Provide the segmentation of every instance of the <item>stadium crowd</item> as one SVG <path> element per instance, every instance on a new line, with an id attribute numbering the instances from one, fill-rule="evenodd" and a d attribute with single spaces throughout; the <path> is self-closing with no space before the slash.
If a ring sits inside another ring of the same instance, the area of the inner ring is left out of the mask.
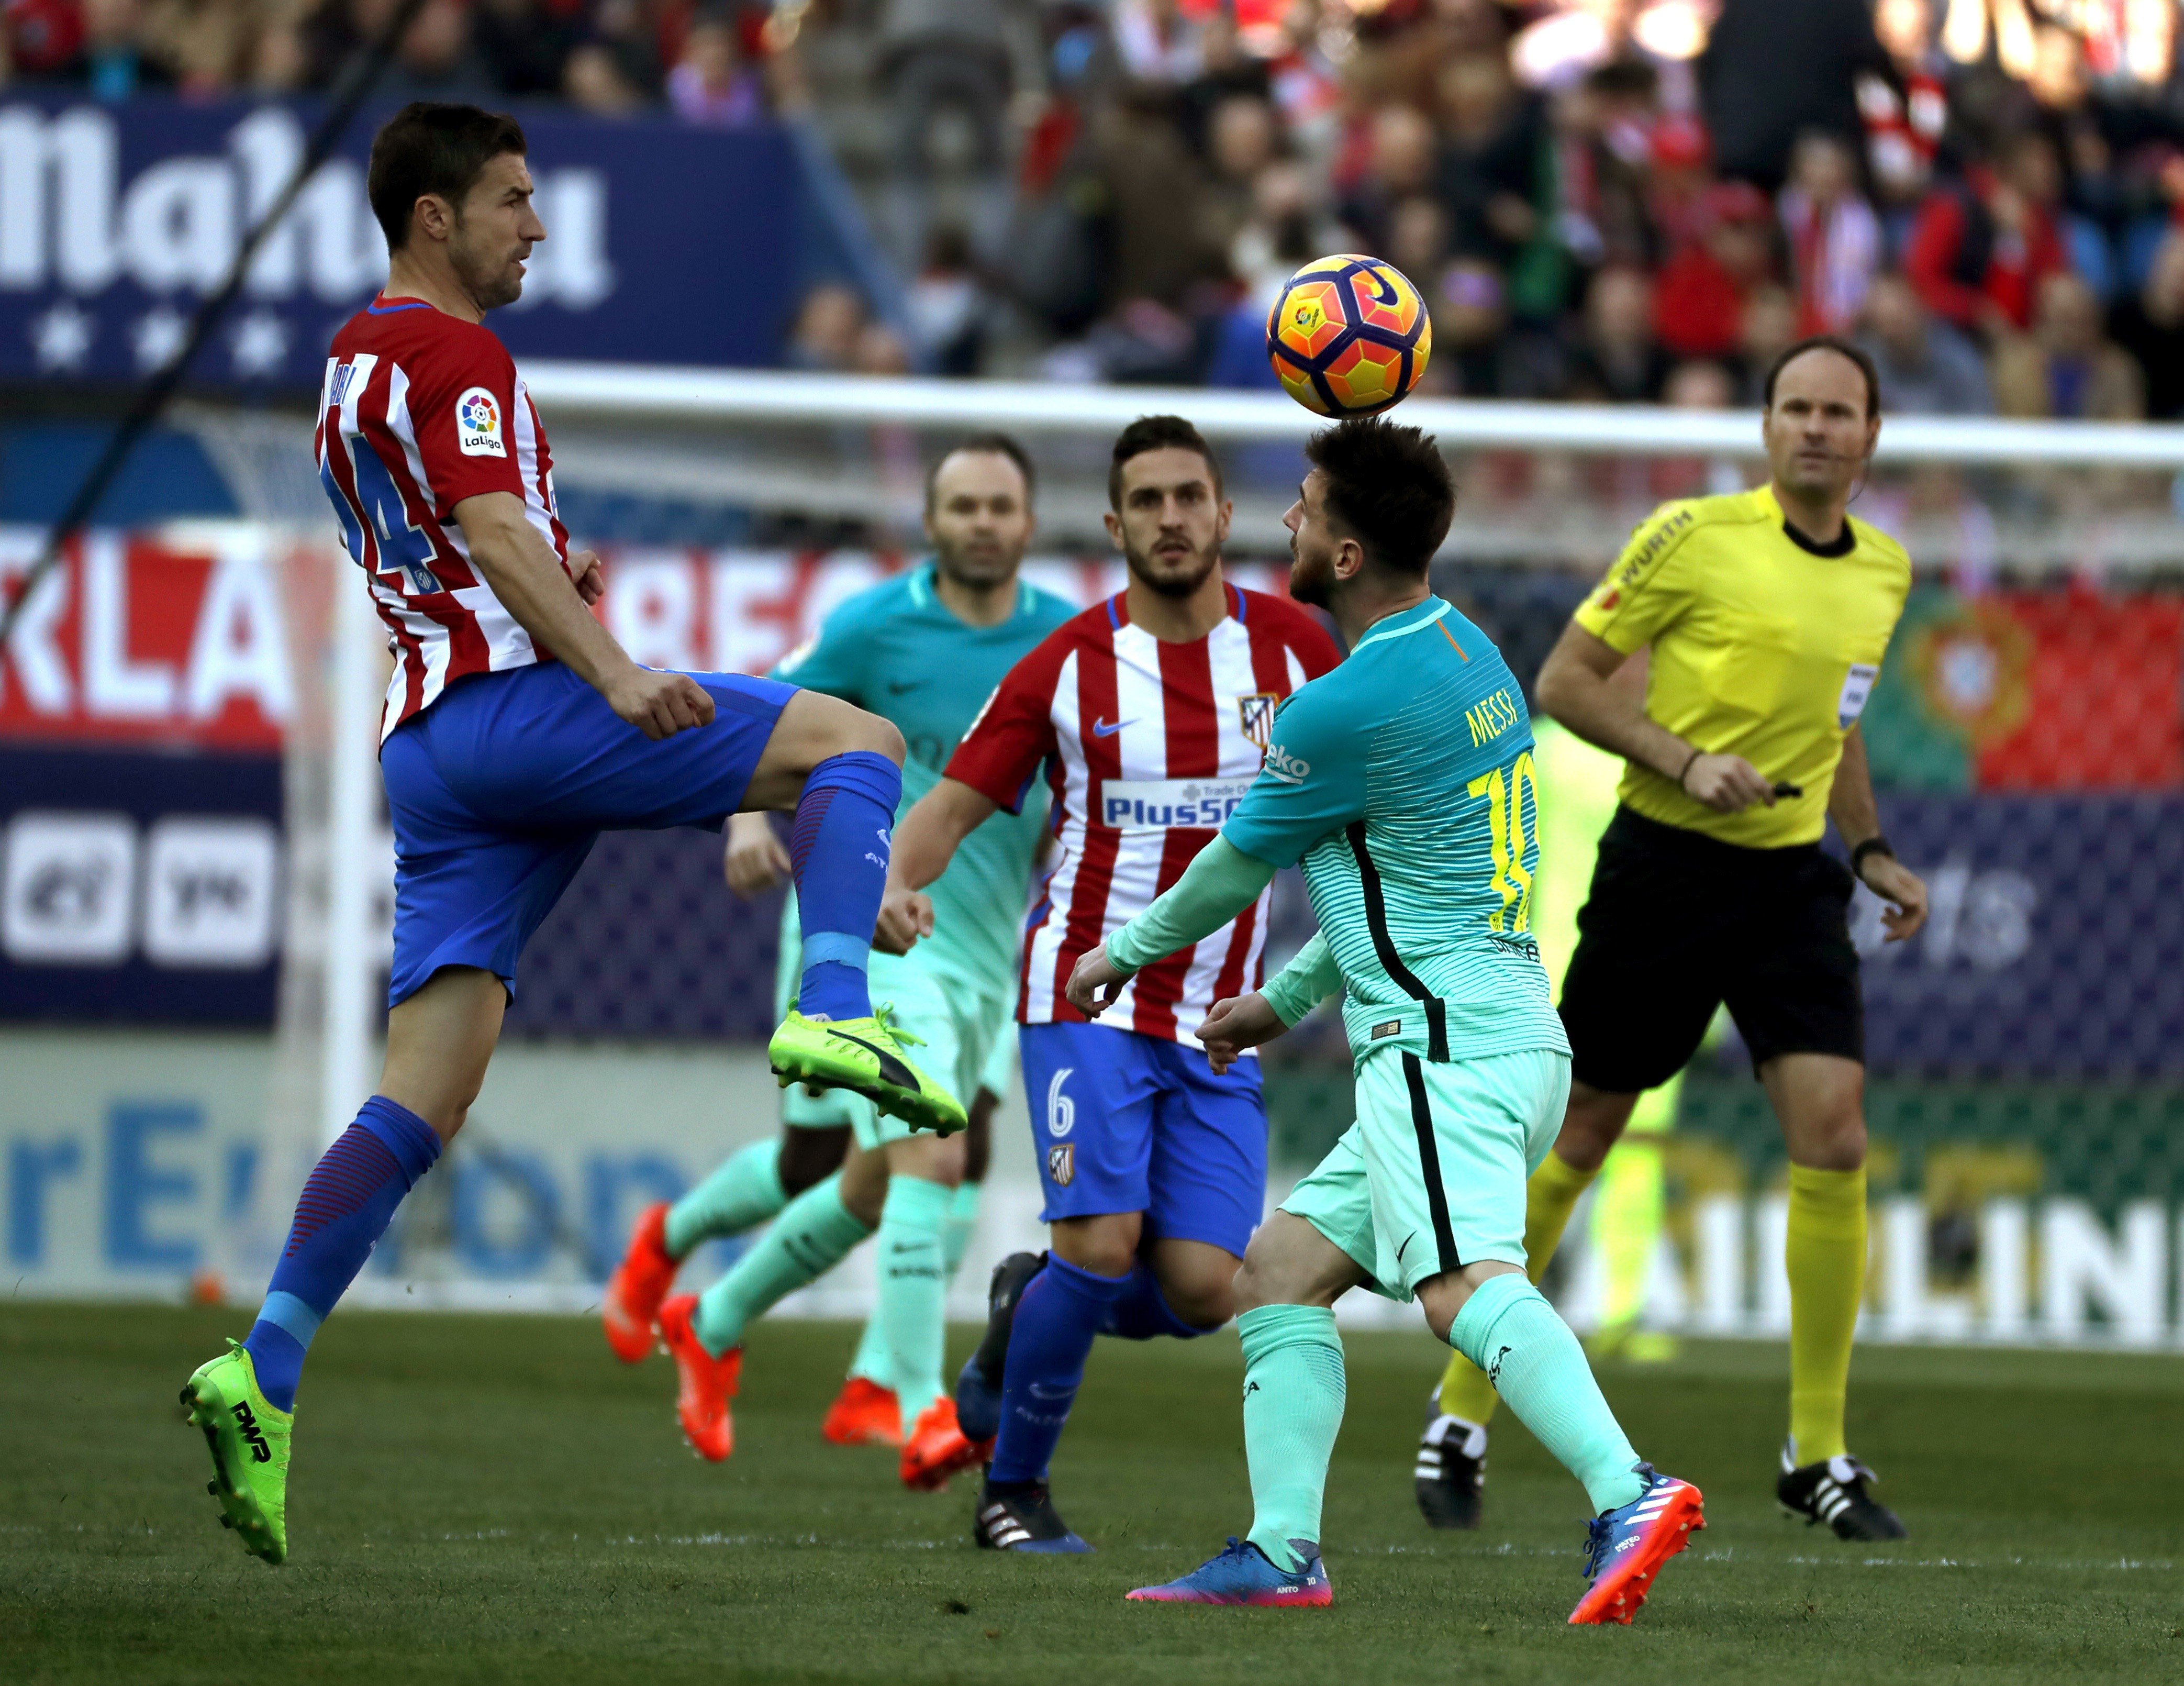
<path id="1" fill-rule="evenodd" d="M 2162 420 L 2184 416 L 2184 85 L 2175 73 L 2175 0 L 426 0 L 382 87 L 387 97 L 562 102 L 604 116 L 665 110 L 693 122 L 735 126 L 812 109 L 805 60 L 815 39 L 850 44 L 879 120 L 883 223 L 915 278 L 892 327 L 844 286 L 815 288 L 789 329 L 786 360 L 800 366 L 972 374 L 1034 352 L 1045 374 L 1066 380 L 1264 384 L 1260 328 L 1273 289 L 1301 260 L 1341 248 L 1384 255 L 1429 291 L 1437 338 L 1427 389 L 1468 395 L 1722 405 L 1749 397 L 1753 371 L 1800 333 L 1852 332 L 1873 350 L 1894 411 Z M 76 84 L 106 99 L 159 88 L 198 97 L 324 88 L 396 0 L 4 0 L 0 70 L 20 82 Z"/>

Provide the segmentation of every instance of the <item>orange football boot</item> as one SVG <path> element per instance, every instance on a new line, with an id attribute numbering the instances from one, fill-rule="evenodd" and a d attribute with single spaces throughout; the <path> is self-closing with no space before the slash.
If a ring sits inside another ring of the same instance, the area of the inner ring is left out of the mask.
<path id="1" fill-rule="evenodd" d="M 954 1400 L 943 1394 L 920 1415 L 904 1445 L 899 1470 L 903 1484 L 915 1491 L 937 1492 L 944 1488 L 954 1474 L 982 1465 L 991 1454 L 994 1441 L 972 1442 L 961 1432 Z"/>
<path id="2" fill-rule="evenodd" d="M 830 1443 L 840 1446 L 877 1445 L 899 1448 L 903 1443 L 899 1403 L 894 1392 L 860 1376 L 849 1378 L 831 1407 L 822 1426 L 822 1437 Z"/>
<path id="3" fill-rule="evenodd" d="M 664 1226 L 669 1206 L 661 1202 L 647 1208 L 638 1217 L 625 1255 L 608 1280 L 600 1309 L 606 1340 L 618 1358 L 628 1365 L 640 1362 L 655 1346 L 655 1326 L 660 1305 L 673 1285 L 679 1264 L 666 1251 Z"/>
<path id="4" fill-rule="evenodd" d="M 700 1456 L 715 1463 L 727 1460 L 733 1450 L 733 1423 L 728 1404 L 738 1392 L 743 1348 L 738 1346 L 716 1359 L 699 1340 L 691 1322 L 698 1301 L 693 1294 L 670 1298 L 660 1307 L 658 1326 L 663 1346 L 677 1365 L 679 1384 L 677 1415 L 688 1442 Z"/>

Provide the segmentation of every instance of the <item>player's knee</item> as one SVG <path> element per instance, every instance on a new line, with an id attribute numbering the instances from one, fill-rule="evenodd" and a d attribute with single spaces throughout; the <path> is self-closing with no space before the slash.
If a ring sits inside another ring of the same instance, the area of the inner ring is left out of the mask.
<path id="1" fill-rule="evenodd" d="M 1227 1323 L 1238 1309 L 1234 1285 L 1241 1270 L 1228 1273 L 1216 1273 L 1179 1281 L 1163 1281 L 1161 1284 L 1162 1297 L 1174 1317 L 1200 1331 L 1211 1331 Z"/>
<path id="2" fill-rule="evenodd" d="M 843 740 L 833 752 L 865 751 L 883 755 L 900 766 L 905 761 L 907 743 L 896 724 L 884 717 L 860 709 L 850 708 L 841 730 Z"/>
<path id="3" fill-rule="evenodd" d="M 1294 1270 L 1289 1269 L 1275 1248 L 1262 1245 L 1256 1236 L 1234 1276 L 1230 1298 L 1234 1313 L 1239 1315 L 1268 1305 L 1304 1304 L 1307 1286 Z"/>

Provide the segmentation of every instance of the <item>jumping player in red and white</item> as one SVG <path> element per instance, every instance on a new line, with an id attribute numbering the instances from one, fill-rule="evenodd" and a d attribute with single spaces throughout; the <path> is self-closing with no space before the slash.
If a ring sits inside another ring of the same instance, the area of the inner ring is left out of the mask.
<path id="1" fill-rule="evenodd" d="M 913 1066 L 867 998 L 865 966 L 883 890 L 905 745 L 893 724 L 829 696 L 743 675 L 667 673 L 638 667 L 589 611 L 602 593 L 599 559 L 568 550 L 540 421 L 508 355 L 482 318 L 521 295 L 526 259 L 547 233 L 533 209 L 524 135 L 513 120 L 463 105 L 411 104 L 376 137 L 367 192 L 391 251 L 387 288 L 337 334 L 328 360 L 316 443 L 320 476 L 396 655 L 380 754 L 396 844 L 395 927 L 385 1063 L 377 1090 L 306 1181 L 263 1308 L 248 1337 L 192 1375 L 182 1397 L 211 1448 L 223 1522 L 269 1563 L 286 1557 L 285 1498 L 295 1393 L 307 1348 L 411 1188 L 462 1125 L 494 1048 L 521 951 L 605 829 L 719 828 L 738 810 L 794 810 L 790 857 L 801 901 L 803 969 L 798 1000 L 769 1048 L 782 1080 L 854 1089 L 919 1128 L 961 1129 L 962 1108 Z M 734 1352 L 719 1355 L 720 1392 L 733 1393 Z"/>
<path id="2" fill-rule="evenodd" d="M 1188 421 L 1152 416 L 1126 427 L 1112 450 L 1107 527 L 1130 572 L 1125 591 L 1064 623 L 1011 669 L 956 751 L 944 777 L 900 822 L 879 937 L 892 947 L 932 931 L 932 904 L 916 891 L 939 877 L 961 840 L 999 807 L 1016 811 L 1042 768 L 1052 790 L 1056 862 L 1027 924 L 1019 1012 L 1022 1064 L 1052 1245 L 1047 1259 L 1017 1254 L 995 1270 L 988 1336 L 958 1382 L 957 1410 L 967 1436 L 999 1435 L 978 1510 L 978 1543 L 1005 1549 L 1073 1553 L 1090 1549 L 1053 1511 L 1047 1470 L 1095 1335 L 1195 1337 L 1232 1315 L 1232 1280 L 1263 1209 L 1268 1127 L 1255 1062 L 1216 1075 L 1191 1031 L 1217 1002 L 1262 980 L 1267 896 L 1199 944 L 1137 973 L 1100 1023 L 1089 1022 L 1064 996 L 1074 963 L 1172 885 L 1234 811 L 1259 770 L 1280 701 L 1340 659 L 1320 623 L 1288 600 L 1228 585 L 1219 564 L 1231 515 L 1217 459 Z"/>

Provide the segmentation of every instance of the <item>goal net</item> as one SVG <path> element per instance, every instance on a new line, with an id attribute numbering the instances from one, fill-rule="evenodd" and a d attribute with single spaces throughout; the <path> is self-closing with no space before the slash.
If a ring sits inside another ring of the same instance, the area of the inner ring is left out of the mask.
<path id="1" fill-rule="evenodd" d="M 1933 887 L 1934 916 L 1915 942 L 1885 947 L 1872 898 L 1859 891 L 1852 921 L 1866 962 L 1875 1247 L 1869 1321 L 1883 1337 L 2177 1342 L 2169 1293 L 2184 1173 L 2184 434 L 2173 428 L 1892 417 L 1852 514 L 1900 538 L 1917 569 L 1910 603 L 1863 721 L 1891 838 Z M 809 377 L 541 364 L 525 370 L 554 444 L 558 498 L 572 533 L 609 559 L 605 622 L 637 658 L 656 666 L 763 672 L 808 635 L 833 606 L 918 555 L 924 472 L 955 438 L 995 428 L 1022 437 L 1039 471 L 1034 578 L 1088 605 L 1124 580 L 1103 524 L 1112 439 L 1135 416 L 1169 410 L 1192 419 L 1220 451 L 1235 512 L 1227 556 L 1240 583 L 1279 590 L 1308 416 L 1282 397 L 1258 394 Z M 778 904 L 738 904 L 720 881 L 717 839 L 632 834 L 607 837 L 530 951 L 496 1068 L 431 1198 L 413 1202 L 366 1279 L 370 1295 L 398 1304 L 588 1306 L 643 1203 L 677 1193 L 734 1147 L 777 1128 L 761 1044 L 772 1018 Z M 259 520 L 309 538 L 323 565 L 319 639 L 298 661 L 321 686 L 289 735 L 287 786 L 295 902 L 267 1140 L 284 1142 L 237 1240 L 262 1252 L 315 1146 L 346 1123 L 376 1070 L 391 862 L 369 730 L 382 673 L 367 615 L 340 626 L 338 603 L 361 601 L 336 552 L 302 424 L 203 410 L 185 415 Z M 1764 476 L 1755 413 L 1415 400 L 1398 415 L 1435 434 L 1454 465 L 1462 503 L 1433 581 L 1497 641 L 1525 684 L 1581 596 L 1644 516 L 1663 500 L 1741 489 Z M 1636 1298 L 1644 1321 L 1669 1330 L 1752 1335 L 1781 1328 L 1782 1148 L 1732 1030 L 1696 1061 L 1630 1209 L 1580 1214 L 1554 1287 L 1582 1326 Z M 1337 1026 L 1313 1022 L 1267 1056 L 1278 1196 L 1349 1121 L 1348 1064 Z M 1010 1247 L 1038 1244 L 1033 1133 L 1019 1091 L 997 1124 L 993 1177 L 954 1309 L 976 1315 L 986 1267 Z M 857 1259 L 797 1304 L 839 1314 L 861 1309 L 870 1280 Z M 1271 962 L 1312 930 L 1300 886 L 1284 881 Z M 1636 1268 L 1591 1239 L 1641 1221 L 1652 1237 Z M 1357 1295 L 1344 1315 L 1370 1322 L 1390 1309 Z"/>

